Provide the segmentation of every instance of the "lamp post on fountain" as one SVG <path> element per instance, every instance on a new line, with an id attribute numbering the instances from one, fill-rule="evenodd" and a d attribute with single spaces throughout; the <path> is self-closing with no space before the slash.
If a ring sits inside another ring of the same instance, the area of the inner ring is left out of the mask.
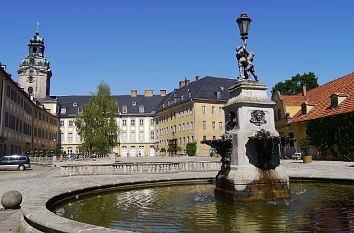
<path id="1" fill-rule="evenodd" d="M 240 31 L 240 35 L 243 42 L 242 46 L 237 46 L 236 51 L 236 57 L 238 61 L 239 73 L 238 79 L 242 80 L 243 79 L 250 80 L 250 74 L 252 74 L 256 82 L 257 81 L 258 83 L 258 78 L 256 74 L 255 74 L 253 62 L 255 54 L 254 52 L 248 52 L 246 47 L 247 47 L 248 32 L 249 30 L 250 24 L 252 20 L 247 14 L 248 13 L 242 13 L 238 19 L 236 21 L 238 25 Z"/>

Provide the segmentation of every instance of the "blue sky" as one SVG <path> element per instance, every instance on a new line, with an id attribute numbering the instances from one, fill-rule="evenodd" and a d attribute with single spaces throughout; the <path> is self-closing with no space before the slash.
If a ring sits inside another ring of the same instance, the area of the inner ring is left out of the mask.
<path id="1" fill-rule="evenodd" d="M 2 17 L 0 44 L 0 62 L 7 65 L 7 70 L 17 82 L 17 71 L 19 63 L 27 54 L 28 41 L 34 35 L 36 22 L 40 21 L 40 35 L 45 38 L 46 56 L 51 63 L 53 74 L 51 86 L 51 95 L 84 95 L 94 91 L 101 80 L 109 84 L 113 94 L 129 94 L 131 89 L 137 89 L 140 94 L 145 89 L 154 89 L 156 94 L 161 89 L 172 90 L 178 86 L 178 81 L 186 78 L 193 80 L 196 75 L 235 78 L 238 74 L 235 52 L 236 45 L 241 44 L 239 33 L 235 20 L 243 12 L 247 12 L 253 19 L 249 32 L 248 49 L 255 52 L 255 69 L 261 81 L 272 87 L 275 83 L 285 80 L 298 73 L 313 72 L 318 75 L 320 85 L 354 71 L 354 13 L 354 0 L 298 0 L 294 1 L 234 0 L 110 0 L 95 1 L 91 0 L 31 1 L 14 0 L 1 2 Z"/>

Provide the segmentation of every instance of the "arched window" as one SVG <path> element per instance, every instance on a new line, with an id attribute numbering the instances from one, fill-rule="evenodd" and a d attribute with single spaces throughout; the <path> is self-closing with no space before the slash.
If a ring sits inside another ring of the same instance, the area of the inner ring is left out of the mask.
<path id="1" fill-rule="evenodd" d="M 37 48 L 35 47 L 33 47 L 33 53 L 36 53 L 37 52 Z"/>
<path id="2" fill-rule="evenodd" d="M 144 107 L 145 106 L 141 105 L 139 107 L 139 113 L 144 113 Z"/>
<path id="3" fill-rule="evenodd" d="M 33 87 L 29 87 L 28 89 L 28 93 L 31 94 L 33 94 Z"/>

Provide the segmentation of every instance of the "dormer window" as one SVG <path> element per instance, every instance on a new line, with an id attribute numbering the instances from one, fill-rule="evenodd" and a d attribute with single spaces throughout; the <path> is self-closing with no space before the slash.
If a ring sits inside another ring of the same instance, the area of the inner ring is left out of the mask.
<path id="1" fill-rule="evenodd" d="M 220 91 L 217 91 L 216 93 L 216 97 L 217 99 L 221 99 L 221 95 Z"/>
<path id="2" fill-rule="evenodd" d="M 223 92 L 224 88 L 223 85 L 222 87 L 221 85 L 220 90 L 222 90 Z"/>
<path id="3" fill-rule="evenodd" d="M 128 106 L 124 105 L 122 107 L 122 113 L 127 113 L 127 107 Z"/>
<path id="4" fill-rule="evenodd" d="M 73 107 L 77 107 L 77 102 L 74 102 L 73 105 Z"/>
<path id="5" fill-rule="evenodd" d="M 66 113 L 66 107 L 62 107 L 61 109 L 61 113 Z"/>
<path id="6" fill-rule="evenodd" d="M 301 111 L 302 115 L 306 115 L 307 113 L 307 104 L 305 103 L 304 102 L 301 106 Z"/>
<path id="7" fill-rule="evenodd" d="M 331 108 L 337 108 L 339 104 L 338 101 L 338 94 L 333 94 L 330 96 L 331 100 Z"/>
<path id="8" fill-rule="evenodd" d="M 79 107 L 78 108 L 78 114 L 82 114 L 83 112 L 83 107 L 81 106 Z"/>
<path id="9" fill-rule="evenodd" d="M 139 113 L 144 113 L 144 107 L 145 106 L 141 105 L 139 107 Z"/>
<path id="10" fill-rule="evenodd" d="M 136 106 L 137 103 L 136 102 L 132 102 L 132 106 Z"/>

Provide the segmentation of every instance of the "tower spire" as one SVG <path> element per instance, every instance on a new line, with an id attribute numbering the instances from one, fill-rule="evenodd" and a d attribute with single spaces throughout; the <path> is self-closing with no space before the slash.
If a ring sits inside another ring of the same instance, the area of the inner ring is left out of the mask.
<path id="1" fill-rule="evenodd" d="M 36 34 L 39 34 L 39 22 L 37 22 L 36 25 Z"/>

